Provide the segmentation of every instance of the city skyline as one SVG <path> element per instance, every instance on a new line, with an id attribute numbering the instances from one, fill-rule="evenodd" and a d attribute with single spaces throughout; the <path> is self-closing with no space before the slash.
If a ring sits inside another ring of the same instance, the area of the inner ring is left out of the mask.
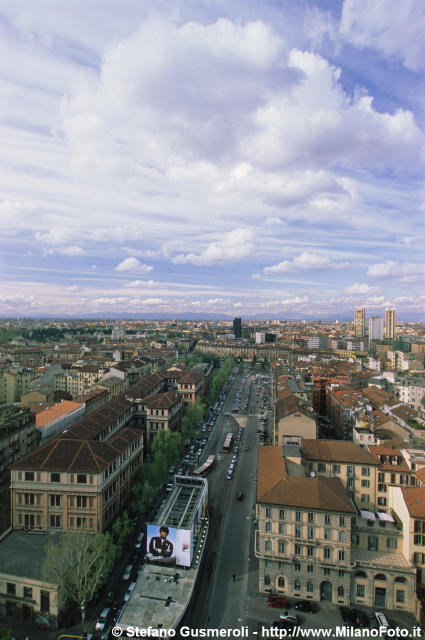
<path id="1" fill-rule="evenodd" d="M 366 308 L 366 316 L 384 316 L 386 308 L 396 308 L 398 321 L 425 320 L 423 241 L 424 190 L 424 40 L 425 6 L 418 0 L 410 0 L 396 7 L 388 0 L 345 0 L 338 9 L 328 0 L 231 2 L 175 2 L 171 10 L 164 1 L 111 3 L 47 0 L 41 7 L 25 0 L 2 3 L 0 75 L 4 98 L 0 107 L 2 141 L 0 218 L 2 227 L 0 317 L 165 316 L 213 316 L 319 320 L 352 319 L 354 307 Z"/>

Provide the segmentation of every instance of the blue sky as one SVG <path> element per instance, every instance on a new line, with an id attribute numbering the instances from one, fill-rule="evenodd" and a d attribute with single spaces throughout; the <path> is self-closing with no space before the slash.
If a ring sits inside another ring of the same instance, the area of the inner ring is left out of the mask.
<path id="1" fill-rule="evenodd" d="M 0 10 L 0 190 L 1 256 L 0 315 L 164 314 L 209 313 L 277 318 L 315 318 L 350 317 L 354 306 L 365 305 L 368 314 L 382 315 L 386 306 L 394 306 L 400 319 L 425 319 L 424 250 L 425 5 L 422 0 L 355 0 L 311 2 L 306 0 L 198 0 L 166 1 L 3 0 Z"/>

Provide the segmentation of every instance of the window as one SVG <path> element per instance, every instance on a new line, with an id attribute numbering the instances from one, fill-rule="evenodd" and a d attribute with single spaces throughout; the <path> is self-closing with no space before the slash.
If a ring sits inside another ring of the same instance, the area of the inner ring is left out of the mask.
<path id="1" fill-rule="evenodd" d="M 326 464 L 324 463 L 318 463 L 318 472 L 325 472 L 326 470 Z"/>
<path id="2" fill-rule="evenodd" d="M 362 467 L 362 476 L 370 476 L 370 468 L 368 467 Z"/>
<path id="3" fill-rule="evenodd" d="M 378 491 L 381 492 L 386 492 L 387 488 L 386 484 L 380 484 L 382 483 L 378 484 Z"/>
<path id="4" fill-rule="evenodd" d="M 324 529 L 324 539 L 326 540 L 330 540 L 331 538 L 331 529 L 326 529 L 328 528 Z"/>
<path id="5" fill-rule="evenodd" d="M 50 518 L 50 527 L 55 528 L 60 528 L 61 526 L 61 517 L 59 516 L 51 515 Z"/>
<path id="6" fill-rule="evenodd" d="M 270 577 L 269 575 L 265 575 L 264 578 L 264 584 L 265 586 L 269 586 L 270 584 Z"/>
<path id="7" fill-rule="evenodd" d="M 61 503 L 61 496 L 59 495 L 51 494 L 50 497 L 50 506 L 53 507 L 60 507 Z"/>
<path id="8" fill-rule="evenodd" d="M 312 581 L 308 581 L 307 584 L 306 588 L 307 592 L 313 592 L 314 588 L 313 586 L 313 582 Z"/>
<path id="9" fill-rule="evenodd" d="M 34 481 L 34 472 L 25 472 L 25 481 Z"/>
<path id="10" fill-rule="evenodd" d="M 41 590 L 40 595 L 40 610 L 43 612 L 49 613 L 50 609 L 50 592 Z"/>
<path id="11" fill-rule="evenodd" d="M 270 533 L 272 529 L 272 523 L 269 521 L 268 520 L 265 524 L 265 532 Z"/>
<path id="12" fill-rule="evenodd" d="M 350 477 L 347 480 L 347 488 L 354 488 L 354 478 Z"/>
<path id="13" fill-rule="evenodd" d="M 325 514 L 325 525 L 330 525 L 331 523 L 331 516 L 329 514 Z"/>
<path id="14" fill-rule="evenodd" d="M 308 546 L 307 549 L 307 556 L 310 557 L 314 557 L 314 548 L 312 546 Z"/>
<path id="15" fill-rule="evenodd" d="M 314 566 L 312 564 L 308 564 L 310 565 L 307 565 L 307 572 L 309 573 L 313 573 L 314 571 Z"/>
<path id="16" fill-rule="evenodd" d="M 379 472 L 378 475 L 378 482 L 380 483 L 384 483 L 385 481 L 385 473 L 381 472 Z"/>
<path id="17" fill-rule="evenodd" d="M 266 507 L 266 517 L 270 518 L 271 516 L 271 509 L 270 507 Z"/>
<path id="18" fill-rule="evenodd" d="M 407 584 L 407 581 L 405 577 L 399 576 L 394 579 L 395 584 L 396 583 Z"/>
<path id="19" fill-rule="evenodd" d="M 285 551 L 285 543 L 283 541 L 279 541 L 278 544 L 278 553 L 283 554 Z"/>
<path id="20" fill-rule="evenodd" d="M 324 559 L 330 559 L 331 557 L 331 549 L 329 547 L 325 547 L 324 550 Z"/>
<path id="21" fill-rule="evenodd" d="M 314 538 L 314 528 L 312 527 L 308 527 L 308 538 L 309 540 L 313 540 Z"/>
<path id="22" fill-rule="evenodd" d="M 87 496 L 77 496 L 77 508 L 87 508 L 87 504 L 88 500 Z"/>
<path id="23" fill-rule="evenodd" d="M 338 597 L 344 597 L 344 588 L 343 586 L 339 586 L 337 591 Z"/>
<path id="24" fill-rule="evenodd" d="M 285 582 L 284 578 L 280 576 L 278 579 L 278 587 L 280 588 L 284 588 L 285 584 Z"/>
<path id="25" fill-rule="evenodd" d="M 294 565 L 294 571 L 300 571 L 301 569 L 301 564 L 298 562 L 297 561 Z"/>
<path id="26" fill-rule="evenodd" d="M 327 576 L 331 575 L 330 574 L 330 568 L 324 568 L 323 570 L 323 574 Z"/>
<path id="27" fill-rule="evenodd" d="M 301 545 L 297 544 L 295 544 L 295 555 L 300 555 L 301 553 Z"/>
<path id="28" fill-rule="evenodd" d="M 357 584 L 356 591 L 356 593 L 357 597 L 362 598 L 366 597 L 365 596 L 365 585 L 361 584 Z"/>
<path id="29" fill-rule="evenodd" d="M 308 515 L 308 522 L 312 523 L 313 521 L 314 523 L 314 513 L 309 512 Z"/>
<path id="30" fill-rule="evenodd" d="M 339 577 L 344 577 L 345 573 L 345 571 L 343 570 L 339 570 Z"/>
<path id="31" fill-rule="evenodd" d="M 34 494 L 25 493 L 24 496 L 25 496 L 24 503 L 25 501 L 25 505 L 34 505 L 35 503 Z"/>
<path id="32" fill-rule="evenodd" d="M 270 552 L 271 550 L 271 542 L 270 540 L 266 540 L 265 543 L 265 550 L 266 552 Z"/>
<path id="33" fill-rule="evenodd" d="M 294 590 L 300 590 L 301 588 L 301 581 L 299 579 L 295 579 L 294 582 Z"/>
<path id="34" fill-rule="evenodd" d="M 359 544 L 359 535 L 354 533 L 352 534 L 351 535 L 351 542 L 354 544 Z"/>
<path id="35" fill-rule="evenodd" d="M 341 550 L 339 552 L 339 561 L 345 561 L 345 551 Z"/>
<path id="36" fill-rule="evenodd" d="M 368 550 L 378 551 L 378 538 L 374 536 L 368 536 Z"/>
<path id="37" fill-rule="evenodd" d="M 405 603 L 405 591 L 403 590 L 398 590 L 397 588 L 396 593 L 396 602 L 401 603 Z"/>
<path id="38" fill-rule="evenodd" d="M 55 473 L 57 472 L 50 474 L 50 480 L 51 482 L 55 482 L 59 483 L 60 481 L 60 473 Z"/>
<path id="39" fill-rule="evenodd" d="M 339 520 L 339 525 L 342 527 L 346 526 L 345 525 L 345 519 L 344 517 L 340 517 Z"/>
<path id="40" fill-rule="evenodd" d="M 16 587 L 15 583 L 7 583 L 7 594 L 12 595 L 16 595 Z"/>
<path id="41" fill-rule="evenodd" d="M 296 527 L 295 525 L 295 538 L 301 538 L 301 528 L 298 524 Z"/>
<path id="42" fill-rule="evenodd" d="M 295 520 L 297 521 L 301 521 L 301 513 L 300 511 L 296 511 L 295 514 Z"/>
<path id="43" fill-rule="evenodd" d="M 77 474 L 77 483 L 82 484 L 86 484 L 87 482 L 87 475 L 85 474 Z"/>
<path id="44" fill-rule="evenodd" d="M 353 476 L 354 474 L 354 466 L 350 465 L 348 465 L 347 468 L 347 475 L 349 476 Z"/>
<path id="45" fill-rule="evenodd" d="M 396 549 L 397 547 L 397 539 L 395 538 L 387 538 L 387 544 L 386 542 L 387 549 Z"/>
<path id="46" fill-rule="evenodd" d="M 341 470 L 341 469 L 339 464 L 334 464 L 333 467 L 333 473 L 336 474 L 340 474 Z"/>
<path id="47" fill-rule="evenodd" d="M 361 494 L 361 502 L 364 503 L 369 503 L 369 494 Z"/>
<path id="48" fill-rule="evenodd" d="M 340 543 L 341 542 L 345 542 L 345 531 L 339 531 L 338 538 Z"/>
<path id="49" fill-rule="evenodd" d="M 284 534 L 285 532 L 285 527 L 284 523 L 279 522 L 278 526 L 278 530 L 279 534 Z"/>
<path id="50" fill-rule="evenodd" d="M 271 564 L 271 561 L 270 560 L 266 560 L 264 561 L 265 565 L 265 568 L 269 568 Z"/>
<path id="51" fill-rule="evenodd" d="M 279 514 L 279 519 L 283 520 L 285 517 L 285 511 L 284 509 L 280 509 Z"/>
<path id="52" fill-rule="evenodd" d="M 309 472 L 312 472 L 314 470 L 314 466 L 312 462 L 309 462 L 308 464 L 308 468 Z"/>
<path id="53" fill-rule="evenodd" d="M 26 598 L 31 598 L 32 600 L 32 589 L 33 588 L 24 586 L 23 589 L 23 597 Z"/>
<path id="54" fill-rule="evenodd" d="M 285 568 L 285 563 L 283 562 L 278 562 L 278 569 L 280 570 Z"/>
<path id="55" fill-rule="evenodd" d="M 379 506 L 386 506 L 387 504 L 387 499 L 384 497 L 378 497 L 377 502 Z"/>
<path id="56" fill-rule="evenodd" d="M 367 488 L 371 487 L 370 486 L 370 481 L 366 479 L 363 479 L 361 482 L 361 486 Z"/>

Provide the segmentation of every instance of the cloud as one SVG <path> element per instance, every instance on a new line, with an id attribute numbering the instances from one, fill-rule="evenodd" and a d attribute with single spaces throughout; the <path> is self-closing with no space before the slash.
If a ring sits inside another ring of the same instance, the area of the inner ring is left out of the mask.
<path id="1" fill-rule="evenodd" d="M 294 273 L 300 271 L 314 271 L 337 270 L 343 269 L 347 267 L 349 263 L 335 263 L 326 256 L 319 255 L 305 251 L 296 257 L 291 261 L 286 260 L 276 265 L 269 267 L 265 267 L 263 271 L 265 274 Z"/>
<path id="2" fill-rule="evenodd" d="M 0 304 L 9 307 L 25 307 L 29 306 L 32 307 L 36 304 L 34 296 L 14 295 L 10 296 L 0 296 Z"/>
<path id="3" fill-rule="evenodd" d="M 343 293 L 352 294 L 369 294 L 376 293 L 380 288 L 371 286 L 366 283 L 356 283 L 348 287 L 343 290 Z"/>
<path id="4" fill-rule="evenodd" d="M 161 304 L 164 302 L 163 299 L 159 298 L 148 298 L 144 299 L 134 299 L 130 300 L 129 304 L 132 306 L 140 306 L 142 307 L 147 305 L 148 306 L 153 306 Z"/>
<path id="5" fill-rule="evenodd" d="M 124 288 L 132 288 L 147 287 L 151 287 L 159 285 L 159 282 L 157 282 L 153 280 L 143 281 L 145 280 L 137 280 L 124 284 Z"/>
<path id="6" fill-rule="evenodd" d="M 221 241 L 210 243 L 206 249 L 200 254 L 189 253 L 177 255 L 171 262 L 178 264 L 190 263 L 201 266 L 244 259 L 252 255 L 254 248 L 252 231 L 245 229 L 236 229 L 224 235 Z"/>
<path id="7" fill-rule="evenodd" d="M 385 58 L 392 57 L 401 60 L 406 67 L 414 71 L 424 70 L 425 66 L 425 44 L 423 36 L 425 29 L 425 6 L 422 0 L 404 0 L 398 3 L 391 0 L 344 0 L 339 31 L 339 35 L 342 40 L 358 47 L 373 48 Z"/>
<path id="8" fill-rule="evenodd" d="M 425 275 L 425 265 L 418 263 L 402 263 L 391 260 L 387 260 L 381 263 L 377 263 L 370 266 L 367 271 L 367 275 L 374 278 L 401 278 L 413 276 L 421 276 Z"/>
<path id="9" fill-rule="evenodd" d="M 280 302 L 281 305 L 285 306 L 289 306 L 294 305 L 303 304 L 308 302 L 308 298 L 309 297 L 306 296 L 302 297 L 297 297 L 285 299 L 281 301 Z"/>
<path id="10" fill-rule="evenodd" d="M 54 249 L 48 251 L 47 254 L 53 254 L 55 253 L 63 255 L 74 256 L 80 256 L 84 255 L 84 252 L 82 248 L 78 246 L 72 245 L 70 246 L 62 247 Z"/>
<path id="11" fill-rule="evenodd" d="M 149 266 L 142 263 L 136 258 L 130 257 L 125 259 L 120 263 L 116 266 L 114 270 L 120 272 L 149 272 L 153 270 L 153 266 Z"/>
<path id="12" fill-rule="evenodd" d="M 283 224 L 281 219 L 277 217 L 267 217 L 265 223 L 267 225 L 279 225 Z"/>

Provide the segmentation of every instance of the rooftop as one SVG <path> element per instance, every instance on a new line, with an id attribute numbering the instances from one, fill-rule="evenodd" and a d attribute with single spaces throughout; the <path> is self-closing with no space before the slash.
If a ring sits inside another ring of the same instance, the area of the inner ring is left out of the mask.
<path id="1" fill-rule="evenodd" d="M 14 530 L 1 540 L 0 545 L 0 559 L 1 573 L 14 575 L 38 580 L 42 580 L 42 569 L 47 545 L 53 541 L 57 542 L 62 534 L 61 531 L 37 532 Z"/>

